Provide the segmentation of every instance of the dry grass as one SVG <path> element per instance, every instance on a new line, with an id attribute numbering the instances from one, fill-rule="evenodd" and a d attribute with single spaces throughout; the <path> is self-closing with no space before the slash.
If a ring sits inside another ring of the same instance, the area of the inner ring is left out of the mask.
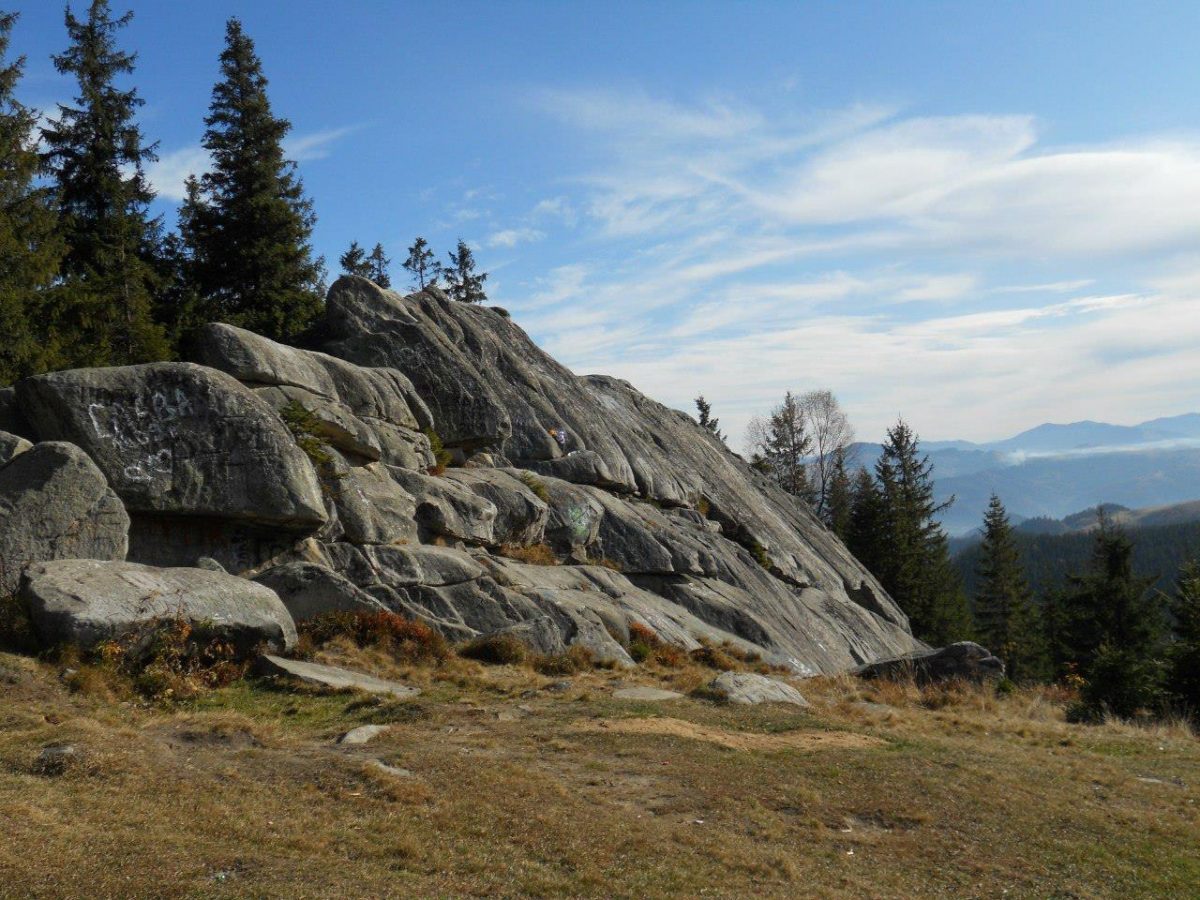
<path id="1" fill-rule="evenodd" d="M 554 566 L 559 565 L 560 561 L 552 549 L 545 543 L 529 545 L 523 545 L 505 544 L 501 546 L 499 551 L 502 556 L 528 564 L 546 566 Z"/>
<path id="2" fill-rule="evenodd" d="M 688 699 L 659 704 L 615 701 L 610 693 L 633 677 L 711 678 L 714 670 L 696 664 L 629 671 L 580 670 L 565 691 L 545 690 L 558 679 L 525 666 L 487 666 L 452 655 L 442 662 L 411 662 L 339 637 L 319 651 L 322 661 L 371 667 L 424 688 L 414 701 L 300 691 L 241 681 L 172 707 L 143 703 L 129 687 L 122 702 L 65 685 L 60 666 L 0 653 L 0 818 L 0 895 L 56 897 L 451 896 L 691 897 L 695 896 L 932 897 L 949 896 L 1192 897 L 1200 880 L 1199 745 L 1182 726 L 1070 725 L 1062 717 L 1066 696 L 1026 689 L 1004 697 L 976 687 L 930 688 L 832 677 L 799 683 L 813 708 L 733 708 Z M 337 746 L 336 735 L 367 721 L 392 727 L 366 747 Z M 78 752 L 52 772 L 39 759 L 48 744 L 71 744 Z M 390 776 L 372 760 L 413 773 Z"/>

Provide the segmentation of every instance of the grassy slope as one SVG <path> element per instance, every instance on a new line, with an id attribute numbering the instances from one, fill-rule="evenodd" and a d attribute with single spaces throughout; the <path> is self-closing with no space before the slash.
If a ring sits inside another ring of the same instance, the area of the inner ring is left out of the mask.
<path id="1" fill-rule="evenodd" d="M 1200 881 L 1199 743 L 1185 729 L 1066 726 L 1058 702 L 1029 691 L 1001 699 L 975 691 L 927 691 L 839 679 L 805 682 L 813 710 L 728 708 L 693 699 L 659 704 L 618 702 L 611 697 L 613 681 L 631 676 L 600 671 L 574 677 L 564 694 L 544 690 L 553 680 L 513 667 L 486 668 L 457 659 L 440 667 L 393 671 L 426 688 L 416 701 L 400 702 L 241 683 L 170 708 L 140 706 L 103 678 L 83 679 L 89 689 L 70 694 L 49 665 L 0 653 L 0 672 L 14 672 L 0 690 L 0 896 L 385 896 L 389 895 L 832 896 L 1187 896 Z M 36 773 L 39 750 L 53 741 L 69 741 L 84 750 L 82 761 L 56 777 Z M 365 748 L 335 747 L 340 732 L 364 722 L 392 722 L 395 727 Z M 693 688 L 703 673 L 659 671 L 633 676 Z M 413 778 L 396 778 L 369 767 L 374 758 L 411 770 Z M 351 661 L 387 672 L 388 663 L 361 653 Z"/>

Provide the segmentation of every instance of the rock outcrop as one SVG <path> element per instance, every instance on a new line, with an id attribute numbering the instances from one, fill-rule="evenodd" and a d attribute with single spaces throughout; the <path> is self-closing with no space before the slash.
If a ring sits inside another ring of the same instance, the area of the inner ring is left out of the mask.
<path id="1" fill-rule="evenodd" d="M 854 674 L 867 678 L 913 678 L 920 682 L 941 681 L 959 679 L 973 681 L 997 680 L 1005 676 L 1005 666 L 1002 660 L 980 645 L 969 640 L 951 644 L 942 648 L 926 650 L 897 658 L 876 661 L 855 669 Z"/>
<path id="2" fill-rule="evenodd" d="M 281 601 L 269 588 L 235 576 L 198 568 L 163 569 L 129 563 L 81 559 L 56 561 L 29 566 L 21 581 L 21 599 L 27 604 L 34 629 L 45 644 L 72 643 L 86 649 L 102 641 L 129 636 L 151 621 L 182 619 L 192 625 L 199 640 L 220 639 L 246 654 L 262 642 L 282 650 L 294 647 L 297 637 L 293 621 Z"/>
<path id="3" fill-rule="evenodd" d="M 129 512 L 129 558 L 133 563 L 193 568 L 211 575 L 254 579 L 298 620 L 334 610 L 383 608 L 427 621 L 453 640 L 505 631 L 547 654 L 578 644 L 619 665 L 632 665 L 626 646 L 634 622 L 689 651 L 705 640 L 729 643 L 799 673 L 835 672 L 920 650 L 899 608 L 804 504 L 780 491 L 685 414 L 665 408 L 615 378 L 577 377 L 538 349 L 507 315 L 494 309 L 451 302 L 435 288 L 405 298 L 359 278 L 345 277 L 329 292 L 321 350 L 291 348 L 229 325 L 211 324 L 196 335 L 189 362 L 61 372 L 28 379 L 0 395 L 0 428 L 23 437 L 71 442 L 90 458 Z M 430 442 L 436 432 L 452 454 L 452 467 L 444 470 Z M 40 452 L 13 441 L 20 452 L 0 473 Z M 3 562 L 18 569 L 30 561 L 17 555 Z M 13 526 L 0 522 L 1 543 Z M 84 546 L 79 556 L 104 555 Z"/>
<path id="4" fill-rule="evenodd" d="M 32 563 L 81 557 L 109 560 L 125 560 L 128 544 L 129 516 L 99 469 L 83 451 L 70 444 L 45 441 L 19 454 L 0 468 L 0 597 L 16 592 L 23 567 Z"/>

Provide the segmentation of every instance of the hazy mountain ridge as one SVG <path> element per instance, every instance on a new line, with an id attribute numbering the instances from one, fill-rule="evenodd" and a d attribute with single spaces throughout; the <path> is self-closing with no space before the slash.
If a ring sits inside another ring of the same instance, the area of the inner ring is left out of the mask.
<path id="1" fill-rule="evenodd" d="M 943 525 L 951 535 L 966 535 L 978 527 L 992 491 L 1001 497 L 1015 522 L 1037 518 L 1058 520 L 1107 502 L 1135 510 L 1174 506 L 1196 499 L 1200 492 L 1200 413 L 1191 413 L 1125 426 L 1092 421 L 1040 425 L 1007 439 L 986 443 L 953 440 L 928 442 L 923 445 L 932 463 L 938 501 L 956 498 L 943 517 Z M 860 443 L 852 446 L 851 464 L 872 465 L 881 450 L 879 444 Z M 1167 524 L 1188 519 L 1175 519 L 1154 518 L 1143 524 Z"/>

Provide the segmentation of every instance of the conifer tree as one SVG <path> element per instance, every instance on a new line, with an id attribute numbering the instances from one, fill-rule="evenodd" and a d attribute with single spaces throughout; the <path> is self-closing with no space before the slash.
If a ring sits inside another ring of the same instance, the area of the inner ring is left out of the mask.
<path id="1" fill-rule="evenodd" d="M 1032 595 L 1022 568 L 1007 513 L 1000 498 L 993 492 L 984 519 L 984 531 L 978 570 L 980 584 L 974 599 L 975 627 L 980 640 L 1006 663 L 1009 677 L 1014 680 L 1026 680 L 1038 674 L 1040 655 L 1033 618 Z"/>
<path id="2" fill-rule="evenodd" d="M 487 299 L 483 286 L 488 277 L 487 273 L 476 273 L 473 253 L 468 245 L 460 238 L 456 251 L 449 252 L 450 265 L 442 270 L 448 284 L 447 291 L 452 300 L 469 303 L 480 303 Z"/>
<path id="3" fill-rule="evenodd" d="M 68 7 L 64 18 L 71 46 L 53 59 L 57 71 L 76 77 L 79 92 L 75 106 L 59 105 L 59 118 L 44 128 L 45 165 L 54 183 L 61 232 L 67 248 L 61 269 L 66 280 L 51 326 L 64 337 L 61 365 L 106 365 L 164 359 L 169 352 L 163 329 L 153 321 L 154 293 L 157 289 L 161 224 L 149 216 L 148 207 L 154 196 L 144 175 L 143 164 L 155 159 L 155 145 L 147 145 L 133 115 L 143 103 L 135 89 L 119 90 L 115 80 L 134 71 L 135 55 L 117 48 L 116 34 L 132 20 L 132 12 L 113 19 L 107 0 L 92 0 L 86 20 L 77 18 Z"/>
<path id="4" fill-rule="evenodd" d="M 372 270 L 365 251 L 358 245 L 357 241 L 352 241 L 348 250 L 338 258 L 344 274 L 370 278 Z"/>
<path id="5" fill-rule="evenodd" d="M 1174 641 L 1167 651 L 1167 687 L 1174 705 L 1187 713 L 1196 721 L 1200 722 L 1200 561 L 1192 561 L 1180 570 L 1170 608 L 1174 625 L 1173 629 Z"/>
<path id="6" fill-rule="evenodd" d="M 802 409 L 796 397 L 789 390 L 780 405 L 775 408 L 767 419 L 753 418 L 748 426 L 747 441 L 751 451 L 751 465 L 769 474 L 785 492 L 809 502 L 813 499 L 807 479 L 807 458 L 811 444 L 806 432 Z"/>
<path id="7" fill-rule="evenodd" d="M 878 578 L 883 570 L 885 548 L 888 539 L 883 497 L 870 471 L 865 467 L 860 467 L 852 482 L 850 516 L 845 539 L 848 548 L 864 567 Z"/>
<path id="8" fill-rule="evenodd" d="M 50 301 L 63 250 L 49 190 L 35 184 L 40 162 L 35 147 L 36 114 L 18 102 L 13 94 L 22 74 L 24 57 L 6 63 L 12 29 L 18 17 L 16 13 L 0 13 L 0 337 L 0 386 L 36 372 L 55 362 L 47 320 L 51 312 Z"/>
<path id="9" fill-rule="evenodd" d="M 719 418 L 715 418 L 711 416 L 711 406 L 703 395 L 699 395 L 694 400 L 698 413 L 698 424 L 710 432 L 721 441 L 725 442 L 725 435 L 720 431 L 719 424 Z"/>
<path id="10" fill-rule="evenodd" d="M 882 499 L 885 541 L 873 572 L 908 616 L 914 633 L 923 640 L 939 645 L 963 639 L 970 634 L 969 614 L 960 581 L 950 561 L 948 541 L 936 517 L 954 500 L 941 504 L 935 502 L 932 466 L 927 457 L 920 454 L 918 438 L 901 419 L 888 432 L 881 456 L 876 465 L 876 478 Z"/>
<path id="11" fill-rule="evenodd" d="M 377 243 L 366 259 L 369 271 L 367 277 L 380 287 L 386 289 L 391 288 L 391 282 L 388 270 L 392 262 L 387 256 L 381 243 Z"/>
<path id="12" fill-rule="evenodd" d="M 428 286 L 436 284 L 442 273 L 442 268 L 435 255 L 423 237 L 417 237 L 413 245 L 408 248 L 408 256 L 402 266 L 413 275 L 414 280 L 411 286 L 414 290 L 422 290 Z"/>
<path id="13" fill-rule="evenodd" d="M 846 451 L 842 449 L 835 452 L 826 500 L 824 514 L 825 523 L 843 543 L 848 540 L 853 516 L 854 496 L 854 489 L 846 468 Z"/>
<path id="14" fill-rule="evenodd" d="M 285 158 L 282 143 L 291 123 L 273 114 L 267 93 L 267 82 L 253 43 L 235 17 L 226 25 L 226 45 L 220 57 L 221 78 L 214 86 L 203 143 L 213 159 L 212 170 L 201 177 L 197 193 L 185 202 L 180 221 L 181 233 L 191 255 L 191 273 L 200 303 L 200 319 L 226 321 L 283 342 L 297 337 L 311 325 L 321 310 L 325 264 L 312 253 L 311 237 L 315 216 L 293 162 Z"/>

